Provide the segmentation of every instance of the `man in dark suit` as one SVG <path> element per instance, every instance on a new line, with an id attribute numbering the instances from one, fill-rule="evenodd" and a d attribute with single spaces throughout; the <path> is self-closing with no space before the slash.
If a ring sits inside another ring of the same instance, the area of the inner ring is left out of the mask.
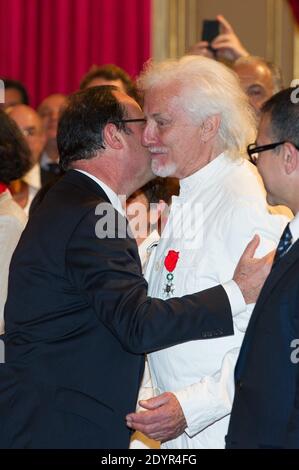
<path id="1" fill-rule="evenodd" d="M 295 215 L 294 219 L 288 224 L 282 236 L 275 255 L 273 267 L 262 290 L 252 315 L 243 343 L 235 371 L 235 395 L 227 437 L 227 448 L 299 448 L 299 349 L 299 190 L 299 107 L 298 90 L 290 88 L 278 93 L 265 103 L 262 109 L 262 118 L 259 128 L 257 144 L 249 147 L 249 154 L 258 167 L 264 181 L 267 192 L 267 200 L 272 205 L 283 204 L 289 207 Z"/>
<path id="2" fill-rule="evenodd" d="M 0 370 L 0 446 L 14 448 L 128 448 L 130 432 L 125 423 L 125 416 L 135 406 L 144 364 L 144 353 L 189 340 L 233 335 L 232 315 L 240 313 L 231 309 L 225 289 L 221 286 L 179 299 L 164 301 L 147 297 L 147 285 L 142 276 L 136 241 L 130 237 L 118 195 L 128 195 L 152 178 L 148 152 L 141 144 L 143 114 L 137 103 L 114 87 L 96 87 L 74 94 L 64 112 L 59 126 L 58 143 L 62 166 L 66 174 L 47 194 L 32 216 L 13 257 L 11 265 L 8 297 L 5 311 L 6 333 L 6 363 Z M 254 302 L 269 264 L 267 259 L 257 260 L 250 259 L 256 245 L 255 240 L 245 256 L 234 276 L 242 291 L 247 303 Z"/>

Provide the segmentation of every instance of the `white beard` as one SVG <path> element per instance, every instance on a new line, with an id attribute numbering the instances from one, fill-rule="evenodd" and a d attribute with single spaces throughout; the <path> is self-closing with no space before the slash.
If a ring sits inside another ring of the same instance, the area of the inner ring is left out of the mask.
<path id="1" fill-rule="evenodd" d="M 157 176 L 165 178 L 166 177 L 174 175 L 175 171 L 176 171 L 177 165 L 174 163 L 170 163 L 163 165 L 161 165 L 159 160 L 152 160 L 151 165 L 152 172 Z"/>

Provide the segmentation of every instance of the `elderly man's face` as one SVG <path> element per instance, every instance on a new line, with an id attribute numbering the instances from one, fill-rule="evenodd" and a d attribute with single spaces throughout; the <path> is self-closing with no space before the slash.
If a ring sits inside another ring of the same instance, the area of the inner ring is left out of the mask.
<path id="1" fill-rule="evenodd" d="M 247 64 L 237 64 L 234 66 L 234 70 L 239 77 L 242 87 L 244 91 L 248 96 L 250 104 L 254 109 L 257 115 L 259 116 L 261 107 L 265 101 L 271 97 L 274 93 L 274 87 L 273 83 L 272 74 L 270 70 L 266 65 L 259 63 L 252 62 Z"/>
<path id="2" fill-rule="evenodd" d="M 155 175 L 163 177 L 173 176 L 181 179 L 190 175 L 202 166 L 200 162 L 200 140 L 201 126 L 194 123 L 189 115 L 184 111 L 178 98 L 181 91 L 177 84 L 170 84 L 172 85 L 149 89 L 145 94 L 145 104 L 144 109 L 147 122 L 143 134 L 143 145 L 149 149 L 151 156 L 152 166 L 152 170 Z"/>
<path id="3" fill-rule="evenodd" d="M 142 134 L 144 127 L 144 122 L 136 121 L 138 122 L 127 122 L 126 125 L 128 132 L 122 132 L 122 135 L 126 142 L 126 156 L 123 160 L 122 164 L 124 165 L 123 174 L 124 180 L 129 179 L 127 180 L 133 179 L 137 181 L 136 189 L 142 186 L 151 179 L 154 177 L 150 167 L 150 158 L 148 149 L 143 146 L 141 142 Z M 127 115 L 124 119 L 143 119 L 144 115 L 140 107 L 136 102 L 136 101 L 127 95 L 119 91 L 113 91 L 113 93 L 117 99 L 123 106 L 126 110 Z"/>

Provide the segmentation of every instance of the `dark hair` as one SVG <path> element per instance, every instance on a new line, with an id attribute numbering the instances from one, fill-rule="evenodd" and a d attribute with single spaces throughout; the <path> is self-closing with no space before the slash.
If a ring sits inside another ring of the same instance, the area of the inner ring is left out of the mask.
<path id="1" fill-rule="evenodd" d="M 75 93 L 69 97 L 67 106 L 61 116 L 58 127 L 57 138 L 57 142 L 60 158 L 60 166 L 62 170 L 67 170 L 72 162 L 83 159 L 90 159 L 96 156 L 98 152 L 105 149 L 105 144 L 103 136 L 104 127 L 110 122 L 114 123 L 118 129 L 128 133 L 130 132 L 126 125 L 120 121 L 126 117 L 126 113 L 125 109 L 117 100 L 113 93 L 119 89 L 116 86 L 106 85 L 89 88 Z"/>
<path id="2" fill-rule="evenodd" d="M 168 204 L 169 204 L 173 195 L 179 195 L 179 181 L 177 178 L 169 177 L 164 178 L 160 177 L 156 177 L 131 195 L 128 199 L 133 198 L 136 193 L 140 192 L 144 193 L 144 194 L 147 199 L 149 203 L 157 203 L 161 200 L 164 200 Z"/>
<path id="3" fill-rule="evenodd" d="M 14 180 L 23 176 L 29 169 L 31 164 L 30 161 L 30 150 L 21 132 L 14 121 L 2 110 L 0 108 L 0 182 L 7 184 Z"/>
<path id="4" fill-rule="evenodd" d="M 20 93 L 21 97 L 21 103 L 27 105 L 29 105 L 29 100 L 28 93 L 25 87 L 20 81 L 7 78 L 3 79 L 5 89 L 15 89 Z"/>
<path id="5" fill-rule="evenodd" d="M 94 65 L 91 68 L 83 78 L 80 84 L 80 89 L 86 89 L 89 84 L 93 80 L 97 78 L 102 78 L 109 81 L 116 80 L 121 80 L 124 86 L 124 88 L 127 94 L 132 97 L 139 103 L 139 97 L 136 86 L 134 82 L 128 74 L 121 68 L 113 64 L 107 64 L 102 66 L 98 66 Z"/>
<path id="6" fill-rule="evenodd" d="M 287 88 L 272 96 L 269 100 L 265 102 L 261 109 L 262 113 L 269 113 L 271 120 L 271 124 L 270 124 L 273 137 L 279 141 L 289 141 L 299 147 L 299 89 L 293 88 Z"/>

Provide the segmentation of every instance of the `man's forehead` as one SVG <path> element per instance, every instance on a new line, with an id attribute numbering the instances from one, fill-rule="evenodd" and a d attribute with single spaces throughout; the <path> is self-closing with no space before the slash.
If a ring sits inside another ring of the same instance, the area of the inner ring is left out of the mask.
<path id="1" fill-rule="evenodd" d="M 63 95 L 58 94 L 54 94 L 47 97 L 43 100 L 39 107 L 39 111 L 41 110 L 54 108 L 57 107 L 61 107 L 65 105 L 67 101 L 67 98 Z"/>
<path id="2" fill-rule="evenodd" d="M 116 98 L 118 102 L 119 102 L 127 108 L 130 109 L 137 109 L 141 111 L 141 109 L 138 103 L 131 97 L 125 93 L 119 90 L 113 90 L 112 92 L 113 94 Z"/>
<path id="3" fill-rule="evenodd" d="M 235 72 L 239 75 L 240 80 L 248 80 L 254 82 L 258 82 L 263 81 L 270 78 L 271 80 L 271 73 L 269 69 L 265 64 L 257 63 L 253 63 L 251 64 L 244 64 L 237 66 L 234 68 Z"/>
<path id="4" fill-rule="evenodd" d="M 41 122 L 40 118 L 36 111 L 28 106 L 24 105 L 16 105 L 11 109 L 10 114 L 9 112 L 11 118 L 13 119 L 17 122 L 28 123 L 28 125 L 39 125 Z"/>
<path id="5" fill-rule="evenodd" d="M 178 107 L 179 103 L 179 97 L 182 91 L 181 87 L 175 86 L 162 86 L 149 89 L 145 92 L 144 101 L 144 109 L 152 113 L 158 114 L 174 110 Z"/>

